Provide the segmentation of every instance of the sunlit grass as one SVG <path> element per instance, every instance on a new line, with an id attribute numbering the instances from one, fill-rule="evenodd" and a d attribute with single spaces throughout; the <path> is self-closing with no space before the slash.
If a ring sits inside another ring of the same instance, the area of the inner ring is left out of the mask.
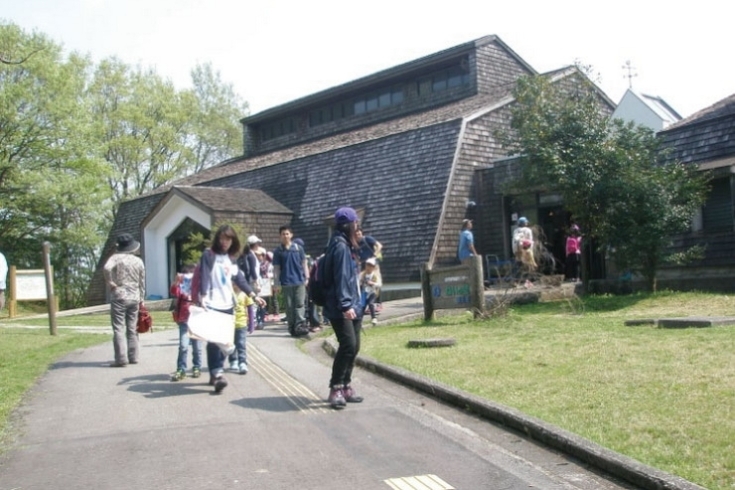
<path id="1" fill-rule="evenodd" d="M 735 488 L 735 326 L 682 329 L 661 329 L 650 326 L 624 327 L 626 319 L 686 316 L 735 316 L 735 297 L 715 294 L 662 292 L 656 295 L 607 296 L 590 297 L 578 302 L 547 303 L 514 307 L 507 316 L 472 323 L 467 316 L 443 319 L 426 326 L 419 322 L 405 326 L 387 326 L 368 330 L 361 354 L 398 366 L 517 409 L 568 430 L 635 459 L 713 489 Z M 405 347 L 409 340 L 453 336 L 458 343 L 452 348 L 414 349 Z"/>

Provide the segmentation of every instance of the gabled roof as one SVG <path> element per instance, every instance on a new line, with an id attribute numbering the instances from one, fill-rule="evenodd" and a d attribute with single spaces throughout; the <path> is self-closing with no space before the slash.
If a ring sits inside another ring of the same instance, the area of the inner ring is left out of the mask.
<path id="1" fill-rule="evenodd" d="M 279 202 L 257 189 L 241 189 L 210 187 L 174 186 L 172 192 L 189 197 L 211 211 L 230 211 L 235 210 L 239 212 L 256 213 L 268 213 L 291 214 L 292 211 Z"/>
<path id="2" fill-rule="evenodd" d="M 682 118 L 675 110 L 660 97 L 644 94 L 638 94 L 641 99 L 657 114 L 665 121 L 667 121 L 671 124 L 681 120 Z"/>

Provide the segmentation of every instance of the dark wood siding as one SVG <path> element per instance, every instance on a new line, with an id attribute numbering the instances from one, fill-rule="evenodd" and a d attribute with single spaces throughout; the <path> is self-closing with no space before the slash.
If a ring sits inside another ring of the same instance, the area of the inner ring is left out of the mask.
<path id="1" fill-rule="evenodd" d="M 457 145 L 461 120 L 450 122 L 403 133 L 231 176 L 207 183 L 212 186 L 260 189 L 293 211 L 292 227 L 296 236 L 304 239 L 307 252 L 316 257 L 325 247 L 328 235 L 325 221 L 338 207 L 347 205 L 365 210 L 363 228 L 384 245 L 382 273 L 386 282 L 419 281 L 420 265 L 428 260 L 437 232 L 437 226 Z M 278 243 L 263 243 L 270 250 Z"/>
<path id="2" fill-rule="evenodd" d="M 733 213 L 730 178 L 725 178 L 716 180 L 711 183 L 711 189 L 702 211 L 703 223 L 703 231 L 708 232 L 732 231 L 733 227 Z"/>
<path id="3" fill-rule="evenodd" d="M 121 203 L 111 230 L 87 292 L 87 305 L 103 304 L 107 301 L 105 284 L 103 274 L 103 267 L 109 257 L 114 253 L 117 236 L 123 233 L 130 233 L 136 240 L 141 241 L 141 223 L 159 202 L 164 198 L 166 194 L 156 194 Z"/>

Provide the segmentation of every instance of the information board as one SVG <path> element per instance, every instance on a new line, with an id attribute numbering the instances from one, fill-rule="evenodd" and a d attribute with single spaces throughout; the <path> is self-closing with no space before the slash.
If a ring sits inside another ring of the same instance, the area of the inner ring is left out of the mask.
<path id="1" fill-rule="evenodd" d="M 15 299 L 19 301 L 28 300 L 47 300 L 46 282 L 44 270 L 40 269 L 38 270 L 17 270 L 15 277 Z"/>

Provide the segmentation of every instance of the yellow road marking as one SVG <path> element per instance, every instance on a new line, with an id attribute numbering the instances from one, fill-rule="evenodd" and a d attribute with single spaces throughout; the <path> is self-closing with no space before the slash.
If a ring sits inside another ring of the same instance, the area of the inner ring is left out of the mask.
<path id="1" fill-rule="evenodd" d="M 256 348 L 253 344 L 249 344 L 247 348 L 248 355 L 255 361 L 251 367 L 256 371 L 273 387 L 283 395 L 295 406 L 301 411 L 305 413 L 322 413 L 332 411 L 327 409 L 326 402 L 274 363 Z"/>

